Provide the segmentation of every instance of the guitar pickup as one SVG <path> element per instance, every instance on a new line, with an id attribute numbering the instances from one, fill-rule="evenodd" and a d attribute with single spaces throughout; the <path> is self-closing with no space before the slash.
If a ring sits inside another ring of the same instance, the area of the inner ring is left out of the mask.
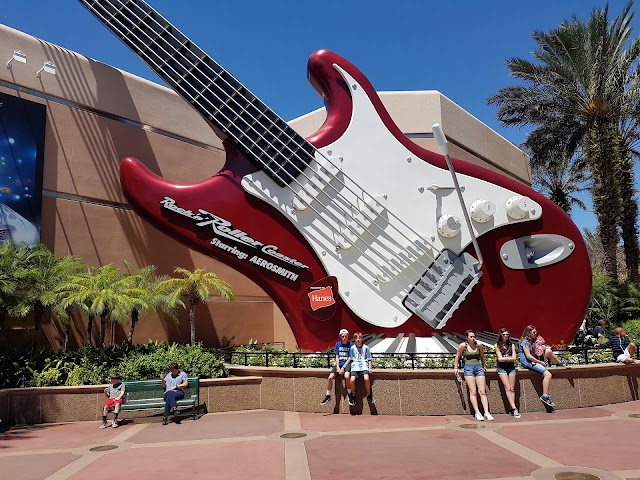
<path id="1" fill-rule="evenodd" d="M 328 159 L 323 157 L 316 161 L 298 177 L 297 183 L 292 184 L 292 189 L 295 195 L 292 202 L 292 207 L 299 211 L 305 210 L 313 203 L 340 171 L 336 164 L 340 163 L 338 158 L 333 157 Z"/>
<path id="2" fill-rule="evenodd" d="M 342 248 L 349 248 L 360 238 L 364 235 L 366 231 L 370 231 L 374 237 L 379 236 L 382 231 L 378 226 L 374 226 L 374 232 L 370 228 L 380 216 L 385 209 L 386 199 L 380 195 L 375 197 L 369 197 L 366 201 L 358 200 L 358 206 L 359 210 L 353 215 L 346 215 L 344 224 L 340 226 L 340 233 L 338 236 L 338 245 Z"/>

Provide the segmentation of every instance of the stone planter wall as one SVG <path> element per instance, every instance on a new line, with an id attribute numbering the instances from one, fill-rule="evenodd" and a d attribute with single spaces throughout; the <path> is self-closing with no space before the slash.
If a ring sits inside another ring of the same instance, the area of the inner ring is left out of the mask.
<path id="1" fill-rule="evenodd" d="M 377 401 L 374 406 L 362 401 L 364 389 L 361 379 L 357 383 L 358 404 L 350 409 L 339 386 L 330 405 L 318 405 L 325 393 L 328 370 L 229 366 L 232 377 L 221 379 L 207 379 L 200 382 L 201 413 L 261 409 L 307 412 L 361 413 L 393 415 L 452 415 L 470 413 L 466 387 L 457 382 L 451 370 L 381 370 L 372 372 L 373 390 Z M 0 390 L 0 417 L 5 425 L 100 420 L 104 399 L 102 386 L 24 388 Z M 586 407 L 635 400 L 639 399 L 640 364 L 626 366 L 615 364 L 601 364 L 590 366 L 576 366 L 570 369 L 551 368 L 553 376 L 550 389 L 558 409 Z M 544 407 L 539 400 L 541 392 L 541 376 L 519 369 L 516 391 L 517 404 L 521 412 L 543 411 Z M 495 371 L 488 371 L 487 378 L 489 403 L 492 413 L 503 413 L 508 406 L 505 395 Z M 151 416 L 160 412 L 124 412 L 123 418 Z"/>

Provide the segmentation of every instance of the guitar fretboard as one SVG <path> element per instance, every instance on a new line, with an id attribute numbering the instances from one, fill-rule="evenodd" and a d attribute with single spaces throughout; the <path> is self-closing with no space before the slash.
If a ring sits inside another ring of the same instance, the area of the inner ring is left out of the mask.
<path id="1" fill-rule="evenodd" d="M 141 0 L 80 0 L 85 7 L 150 66 L 163 80 L 194 107 L 206 119 L 221 132 L 242 152 L 277 183 L 281 186 L 289 185 L 312 160 L 315 149 L 235 78 L 145 2 Z"/>

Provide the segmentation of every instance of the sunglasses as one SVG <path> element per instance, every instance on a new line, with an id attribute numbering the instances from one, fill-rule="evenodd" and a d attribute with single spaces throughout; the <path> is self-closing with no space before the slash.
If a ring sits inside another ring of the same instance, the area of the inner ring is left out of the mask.
<path id="1" fill-rule="evenodd" d="M 502 333 L 501 336 L 510 336 L 510 333 Z"/>

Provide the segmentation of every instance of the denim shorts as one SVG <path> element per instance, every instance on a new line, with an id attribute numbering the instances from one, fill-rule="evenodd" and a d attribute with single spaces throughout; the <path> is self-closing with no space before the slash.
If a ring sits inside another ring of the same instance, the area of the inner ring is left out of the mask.
<path id="1" fill-rule="evenodd" d="M 496 372 L 500 375 L 507 375 L 514 376 L 518 373 L 515 367 L 513 367 L 509 369 L 508 370 L 498 366 L 497 368 L 496 366 Z"/>
<path id="2" fill-rule="evenodd" d="M 464 369 L 464 376 L 475 376 L 473 377 L 481 376 L 485 376 L 485 373 L 483 368 L 481 364 L 465 364 Z"/>
<path id="3" fill-rule="evenodd" d="M 365 375 L 369 375 L 369 371 L 368 370 L 364 370 L 364 371 L 351 372 L 351 378 L 358 379 L 356 378 L 363 377 L 363 379 Z"/>
<path id="4" fill-rule="evenodd" d="M 351 364 L 348 364 L 345 369 L 343 364 L 344 372 L 345 373 L 349 373 L 351 369 Z M 337 375 L 337 372 L 335 364 L 334 364 L 331 371 L 334 375 Z"/>
<path id="5" fill-rule="evenodd" d="M 531 370 L 539 374 L 543 374 L 547 371 L 546 367 L 542 365 L 537 363 L 535 364 L 524 364 L 523 362 L 522 366 L 527 369 Z"/>

